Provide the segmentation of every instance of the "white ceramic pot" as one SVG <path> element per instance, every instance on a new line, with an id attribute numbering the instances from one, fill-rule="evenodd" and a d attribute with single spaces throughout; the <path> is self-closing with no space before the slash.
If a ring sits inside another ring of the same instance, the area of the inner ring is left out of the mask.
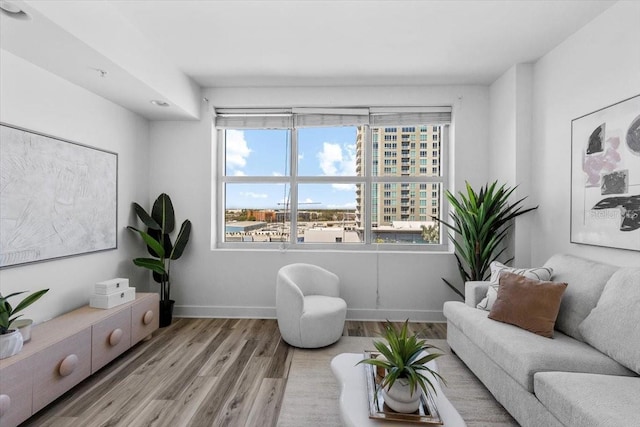
<path id="1" fill-rule="evenodd" d="M 0 335 L 0 359 L 4 359 L 12 356 L 20 352 L 23 346 L 23 339 L 21 333 L 17 330 L 11 330 L 9 333 Z"/>
<path id="2" fill-rule="evenodd" d="M 410 391 L 410 386 L 408 380 L 401 378 L 394 382 L 393 386 L 389 389 L 384 388 L 383 392 L 384 402 L 394 411 L 402 413 L 412 413 L 417 411 L 420 405 L 420 399 L 422 391 L 419 387 L 412 394 Z"/>
<path id="3" fill-rule="evenodd" d="M 31 328 L 33 323 L 33 319 L 19 319 L 12 322 L 11 327 L 18 329 L 21 334 L 23 338 L 23 342 L 25 343 L 29 341 L 31 337 Z"/>

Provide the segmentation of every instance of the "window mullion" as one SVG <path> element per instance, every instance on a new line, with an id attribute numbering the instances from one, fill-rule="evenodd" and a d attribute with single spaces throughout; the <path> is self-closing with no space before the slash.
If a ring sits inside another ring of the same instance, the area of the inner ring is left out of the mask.
<path id="1" fill-rule="evenodd" d="M 289 243 L 295 245 L 297 241 L 297 227 L 298 205 L 298 182 L 297 178 L 298 174 L 298 144 L 297 129 L 292 127 L 290 134 L 291 141 L 290 160 L 290 178 L 289 182 L 290 188 L 290 236 Z"/>
<path id="2" fill-rule="evenodd" d="M 363 218 L 363 232 L 364 244 L 367 245 L 371 244 L 371 238 L 372 234 L 371 230 L 372 226 L 372 210 L 371 201 L 372 193 L 373 157 L 373 148 L 372 133 L 369 126 L 365 126 L 365 142 L 363 145 L 363 151 L 365 159 L 364 164 L 364 171 L 365 183 L 361 193 L 363 198 L 360 206 L 364 206 L 364 210 L 361 214 Z"/>

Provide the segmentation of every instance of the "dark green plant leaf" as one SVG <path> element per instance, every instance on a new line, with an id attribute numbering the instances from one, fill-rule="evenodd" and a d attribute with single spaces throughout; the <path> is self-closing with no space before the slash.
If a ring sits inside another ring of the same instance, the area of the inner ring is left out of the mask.
<path id="1" fill-rule="evenodd" d="M 168 234 L 172 233 L 175 227 L 175 220 L 174 209 L 170 197 L 165 193 L 161 193 L 154 203 L 152 210 L 152 218 L 159 224 L 163 234 Z"/>
<path id="2" fill-rule="evenodd" d="M 464 293 L 462 292 L 448 281 L 444 278 L 442 278 L 442 279 L 447 286 L 451 289 L 458 295 L 460 296 L 463 301 L 464 301 L 465 297 Z"/>
<path id="3" fill-rule="evenodd" d="M 163 247 L 160 242 L 148 233 L 131 226 L 126 227 L 138 233 L 150 249 L 150 254 L 159 258 L 164 258 L 165 252 Z"/>
<path id="4" fill-rule="evenodd" d="M 153 278 L 155 282 L 160 284 L 161 283 L 166 282 L 170 279 L 169 278 L 167 274 L 162 274 L 158 273 L 155 271 L 153 271 L 152 274 Z"/>
<path id="5" fill-rule="evenodd" d="M 140 267 L 146 268 L 160 274 L 166 274 L 164 264 L 160 260 L 147 258 L 135 258 L 133 261 L 134 264 Z"/>
<path id="6" fill-rule="evenodd" d="M 22 300 L 13 310 L 14 314 L 21 311 L 35 302 L 39 299 L 46 293 L 50 290 L 48 289 L 44 289 L 33 293 Z"/>
<path id="7" fill-rule="evenodd" d="M 134 202 L 133 204 L 134 210 L 137 215 L 148 228 L 157 230 L 160 229 L 160 225 L 147 213 L 145 209 L 140 206 L 139 204 Z"/>
<path id="8" fill-rule="evenodd" d="M 170 258 L 171 260 L 175 260 L 180 258 L 189 240 L 192 226 L 190 220 L 185 220 L 182 224 L 179 232 L 176 238 L 175 244 L 171 253 Z"/>

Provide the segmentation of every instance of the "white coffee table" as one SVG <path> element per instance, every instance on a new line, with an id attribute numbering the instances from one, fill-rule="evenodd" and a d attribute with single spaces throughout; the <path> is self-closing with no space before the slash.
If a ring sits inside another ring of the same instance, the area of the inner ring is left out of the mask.
<path id="1" fill-rule="evenodd" d="M 364 365 L 355 365 L 365 357 L 360 353 L 342 353 L 333 358 L 331 365 L 332 370 L 339 382 L 341 390 L 340 397 L 340 411 L 344 425 L 348 427 L 385 426 L 416 426 L 417 424 L 411 423 L 377 420 L 369 418 L 369 405 L 365 369 Z M 466 424 L 460 415 L 446 397 L 438 382 L 433 382 L 437 393 L 434 399 L 441 419 L 446 427 L 466 427 Z M 427 364 L 432 369 L 437 371 L 437 366 L 434 360 Z"/>

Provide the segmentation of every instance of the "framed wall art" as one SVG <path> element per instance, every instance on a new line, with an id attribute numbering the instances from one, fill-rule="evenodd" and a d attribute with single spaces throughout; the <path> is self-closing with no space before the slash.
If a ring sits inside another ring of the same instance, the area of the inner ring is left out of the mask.
<path id="1" fill-rule="evenodd" d="M 117 154 L 0 123 L 0 268 L 117 248 L 117 178 L 118 158 Z"/>
<path id="2" fill-rule="evenodd" d="M 571 242 L 585 244 L 640 251 L 640 95 L 638 95 L 572 120 L 571 181 Z"/>

